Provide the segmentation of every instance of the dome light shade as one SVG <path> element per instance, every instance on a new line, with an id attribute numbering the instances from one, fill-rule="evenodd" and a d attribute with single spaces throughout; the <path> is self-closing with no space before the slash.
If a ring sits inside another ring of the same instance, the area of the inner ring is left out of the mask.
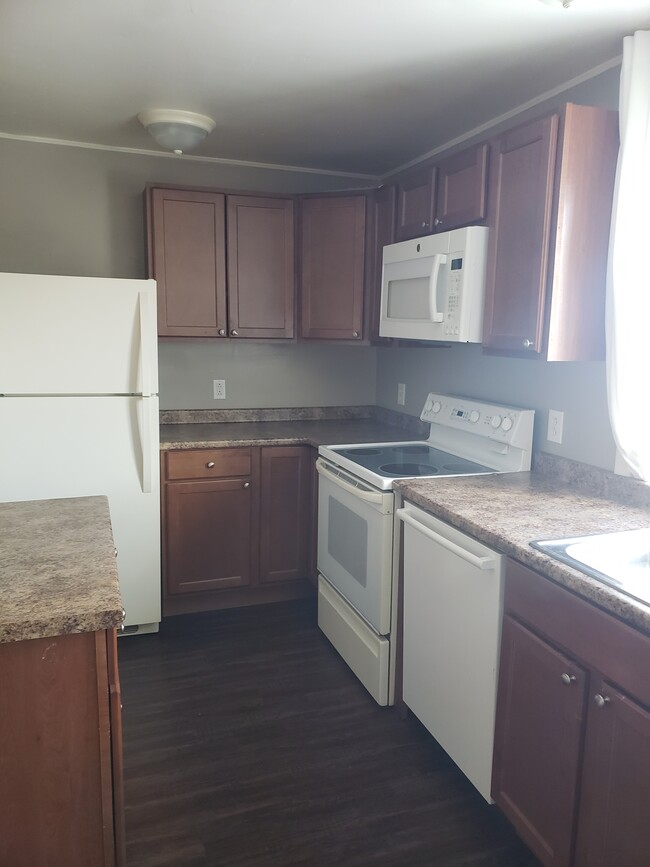
<path id="1" fill-rule="evenodd" d="M 167 109 L 152 109 L 138 113 L 138 119 L 160 146 L 177 154 L 181 154 L 196 147 L 215 128 L 215 121 L 210 117 L 192 112 Z"/>

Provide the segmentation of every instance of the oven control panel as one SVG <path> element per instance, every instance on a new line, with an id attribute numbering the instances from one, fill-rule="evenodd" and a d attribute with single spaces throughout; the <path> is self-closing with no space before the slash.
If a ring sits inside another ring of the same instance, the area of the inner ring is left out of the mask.
<path id="1" fill-rule="evenodd" d="M 435 426 L 457 431 L 462 431 L 480 437 L 508 444 L 527 446 L 531 439 L 534 411 L 508 406 L 488 404 L 467 398 L 429 393 L 420 416 L 421 420 L 430 423 L 433 431 Z"/>

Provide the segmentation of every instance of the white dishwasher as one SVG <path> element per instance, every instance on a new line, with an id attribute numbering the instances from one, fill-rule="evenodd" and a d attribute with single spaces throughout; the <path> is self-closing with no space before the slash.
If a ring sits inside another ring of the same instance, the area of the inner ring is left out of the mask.
<path id="1" fill-rule="evenodd" d="M 484 545 L 408 502 L 396 513 L 404 523 L 403 700 L 488 802 L 493 803 L 490 797 L 498 666 L 503 605 L 504 557 Z"/>

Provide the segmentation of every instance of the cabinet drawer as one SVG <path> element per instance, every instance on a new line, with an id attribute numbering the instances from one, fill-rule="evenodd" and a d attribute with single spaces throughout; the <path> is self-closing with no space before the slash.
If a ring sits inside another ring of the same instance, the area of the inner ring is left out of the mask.
<path id="1" fill-rule="evenodd" d="M 165 469 L 166 480 L 171 480 L 204 478 L 215 478 L 251 475 L 251 448 L 221 448 L 214 449 L 180 450 L 166 452 Z"/>
<path id="2" fill-rule="evenodd" d="M 507 560 L 504 608 L 522 621 L 596 670 L 646 705 L 650 705 L 650 672 L 647 665 L 650 654 L 650 637 L 636 630 L 598 607 L 516 561 Z"/>

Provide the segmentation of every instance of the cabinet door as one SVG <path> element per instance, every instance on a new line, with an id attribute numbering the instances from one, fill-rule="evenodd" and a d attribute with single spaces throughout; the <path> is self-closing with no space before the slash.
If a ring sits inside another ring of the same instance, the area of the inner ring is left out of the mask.
<path id="1" fill-rule="evenodd" d="M 488 348 L 540 355 L 543 350 L 544 313 L 548 273 L 554 179 L 557 145 L 558 115 L 553 115 L 502 135 L 492 145 L 488 223 L 490 229 L 486 286 L 483 344 Z"/>
<path id="2" fill-rule="evenodd" d="M 253 551 L 254 494 L 249 477 L 205 481 L 168 483 L 165 490 L 166 504 L 166 574 L 167 592 L 173 594 L 204 591 L 249 585 L 253 579 Z"/>
<path id="3" fill-rule="evenodd" d="M 268 583 L 303 579 L 308 578 L 311 504 L 311 476 L 310 447 L 270 447 L 261 449 L 260 567 L 260 583 Z"/>
<path id="4" fill-rule="evenodd" d="M 486 218 L 487 204 L 487 169 L 488 143 L 483 143 L 452 156 L 438 163 L 438 172 L 434 231 L 447 231 L 458 227 L 482 222 Z"/>
<path id="5" fill-rule="evenodd" d="M 400 182 L 398 188 L 398 209 L 396 236 L 399 241 L 430 234 L 433 230 L 435 195 L 436 168 L 429 166 L 407 174 Z"/>
<path id="6" fill-rule="evenodd" d="M 228 196 L 227 203 L 228 294 L 228 313 L 229 333 L 230 337 L 289 338 L 294 334 L 294 207 L 293 200 L 240 196 Z"/>
<path id="7" fill-rule="evenodd" d="M 587 676 L 577 664 L 554 649 L 507 614 L 503 626 L 497 707 L 493 777 L 493 798 L 537 857 L 548 867 L 568 867 L 571 861 Z"/>
<path id="8" fill-rule="evenodd" d="M 650 847 L 650 713 L 607 683 L 596 680 L 590 696 L 576 856 L 576 867 L 644 867 L 648 864 Z"/>
<path id="9" fill-rule="evenodd" d="M 304 199 L 301 209 L 301 268 L 302 336 L 308 338 L 339 339 L 353 340 L 362 338 L 363 294 L 365 242 L 365 213 L 366 201 L 364 196 L 329 197 Z"/>
<path id="10" fill-rule="evenodd" d="M 379 338 L 379 325 L 381 310 L 381 289 L 383 258 L 383 248 L 395 241 L 396 198 L 396 186 L 384 186 L 376 191 L 369 202 L 369 217 L 372 242 L 369 289 L 368 294 L 370 339 L 372 343 L 385 344 L 393 343 L 391 338 Z"/>
<path id="11" fill-rule="evenodd" d="M 226 331 L 225 222 L 225 196 L 216 193 L 155 188 L 150 191 L 148 228 L 150 249 L 149 276 L 156 278 L 158 289 L 158 324 L 160 336 L 224 336 Z"/>

